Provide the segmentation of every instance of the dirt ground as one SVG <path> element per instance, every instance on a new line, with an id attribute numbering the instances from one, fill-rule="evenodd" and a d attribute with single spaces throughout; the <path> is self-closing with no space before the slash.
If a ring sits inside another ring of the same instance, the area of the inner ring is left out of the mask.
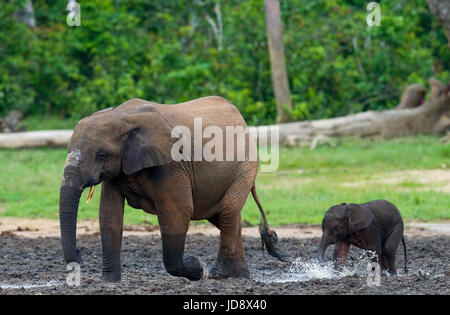
<path id="1" fill-rule="evenodd" d="M 403 248 L 397 252 L 397 266 L 400 273 L 398 277 L 381 278 L 379 286 L 366 284 L 368 274 L 366 267 L 370 261 L 365 252 L 353 247 L 343 273 L 336 273 L 328 266 L 323 267 L 316 264 L 315 257 L 321 230 L 317 227 L 292 226 L 275 228 L 280 238 L 279 249 L 290 256 L 291 262 L 281 262 L 261 252 L 260 241 L 255 227 L 244 228 L 244 243 L 251 279 L 213 280 L 206 278 L 196 282 L 170 276 L 164 269 L 162 260 L 160 233 L 152 227 L 128 227 L 124 234 L 122 249 L 122 281 L 118 284 L 111 284 L 101 281 L 101 244 L 96 223 L 79 221 L 78 245 L 82 251 L 81 278 L 80 286 L 71 287 L 66 284 L 67 271 L 61 253 L 58 222 L 43 220 L 36 221 L 0 218 L 0 294 L 450 294 L 450 227 L 449 223 L 437 224 L 412 223 L 407 225 L 406 234 L 409 274 L 403 274 Z M 192 225 L 187 238 L 185 254 L 197 256 L 206 266 L 211 266 L 217 254 L 219 242 L 217 229 L 211 226 Z M 329 259 L 333 251 L 331 247 L 328 252 Z"/>

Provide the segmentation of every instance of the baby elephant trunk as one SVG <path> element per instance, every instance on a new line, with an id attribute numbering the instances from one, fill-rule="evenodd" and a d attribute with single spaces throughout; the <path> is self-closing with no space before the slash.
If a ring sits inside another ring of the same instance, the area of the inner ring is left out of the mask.
<path id="1" fill-rule="evenodd" d="M 329 244 L 327 235 L 324 233 L 322 236 L 319 246 L 318 251 L 317 258 L 321 264 L 325 262 L 325 260 L 324 258 L 326 250 Z"/>

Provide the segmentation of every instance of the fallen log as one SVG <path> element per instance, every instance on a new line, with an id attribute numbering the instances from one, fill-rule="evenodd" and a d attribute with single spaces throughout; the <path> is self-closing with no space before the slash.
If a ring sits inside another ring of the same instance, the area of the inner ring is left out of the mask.
<path id="1" fill-rule="evenodd" d="M 444 85 L 435 79 L 431 78 L 429 82 L 431 90 L 428 100 L 424 101 L 423 89 L 417 85 L 411 86 L 406 89 L 399 106 L 395 109 L 380 111 L 369 111 L 337 118 L 309 121 L 288 123 L 277 125 L 279 129 L 279 143 L 291 145 L 298 141 L 300 142 L 311 141 L 318 136 L 335 137 L 347 136 L 388 138 L 418 134 L 441 134 L 450 129 L 450 85 Z M 261 127 L 255 127 L 255 132 L 259 132 Z"/>
<path id="2" fill-rule="evenodd" d="M 7 133 L 0 133 L 0 148 L 6 148 L 13 149 L 20 148 L 43 147 L 66 147 L 71 136 L 72 136 L 73 130 L 50 130 L 46 131 L 33 131 L 29 132 Z"/>
<path id="3" fill-rule="evenodd" d="M 279 140 L 281 144 L 293 145 L 297 142 L 315 144 L 320 141 L 329 137 L 354 136 L 359 137 L 374 137 L 389 138 L 408 135 L 421 134 L 443 134 L 450 129 L 450 84 L 445 85 L 432 78 L 428 81 L 431 88 L 427 101 L 425 101 L 425 92 L 422 86 L 414 85 L 407 88 L 404 93 L 400 105 L 395 109 L 380 111 L 369 111 L 337 118 L 280 124 L 275 126 L 263 126 L 251 128 L 253 134 L 267 133 L 269 142 L 273 140 L 267 132 L 267 127 L 279 127 Z M 53 130 L 51 131 L 42 131 L 11 133 L 0 134 L 0 148 L 20 148 L 48 146 L 53 147 L 66 147 L 73 130 Z"/>

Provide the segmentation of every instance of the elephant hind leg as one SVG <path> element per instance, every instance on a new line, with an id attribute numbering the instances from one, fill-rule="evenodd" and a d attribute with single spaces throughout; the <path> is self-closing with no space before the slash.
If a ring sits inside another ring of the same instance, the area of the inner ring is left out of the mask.
<path id="1" fill-rule="evenodd" d="M 220 235 L 220 246 L 218 256 L 210 271 L 209 278 L 220 279 L 232 277 L 233 278 L 248 278 L 250 277 L 243 247 L 242 236 L 242 226 L 240 214 L 230 218 L 223 218 L 219 219 Z"/>
<path id="2" fill-rule="evenodd" d="M 236 180 L 223 197 L 218 206 L 219 211 L 217 215 L 209 220 L 220 229 L 220 247 L 217 259 L 210 272 L 209 277 L 218 279 L 231 277 L 236 278 L 248 278 L 250 277 L 242 241 L 242 232 L 241 211 L 252 186 L 251 179 L 247 176 L 243 176 Z"/>
<path id="3" fill-rule="evenodd" d="M 383 249 L 382 253 L 385 267 L 383 266 L 390 275 L 397 275 L 396 262 L 396 253 L 403 235 L 403 226 L 397 226 L 385 241 L 383 245 Z"/>

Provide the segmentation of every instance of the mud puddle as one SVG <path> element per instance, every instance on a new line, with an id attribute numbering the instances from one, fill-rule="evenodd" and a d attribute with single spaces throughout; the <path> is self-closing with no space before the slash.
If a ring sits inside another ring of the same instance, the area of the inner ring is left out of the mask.
<path id="1" fill-rule="evenodd" d="M 78 237 L 78 244 L 82 252 L 81 277 L 80 286 L 71 287 L 66 284 L 68 272 L 62 258 L 59 237 L 43 237 L 29 238 L 13 235 L 4 235 L 0 237 L 0 294 L 450 294 L 450 238 L 445 236 L 437 237 L 407 237 L 406 242 L 408 250 L 408 267 L 411 272 L 406 275 L 402 274 L 403 256 L 400 249 L 397 255 L 397 267 L 401 275 L 397 277 L 382 278 L 379 286 L 367 286 L 367 257 L 361 258 L 364 252 L 355 248 L 351 248 L 346 266 L 346 272 L 336 275 L 330 265 L 323 267 L 314 264 L 319 238 L 298 238 L 292 237 L 280 238 L 279 243 L 280 250 L 290 256 L 293 263 L 281 262 L 261 252 L 259 238 L 251 236 L 244 236 L 244 243 L 251 279 L 237 279 L 215 280 L 205 278 L 195 282 L 170 276 L 164 269 L 162 261 L 161 243 L 159 234 L 148 233 L 144 236 L 124 235 L 122 247 L 122 281 L 117 284 L 104 283 L 101 279 L 101 247 L 99 235 L 82 235 Z M 214 262 L 217 255 L 219 244 L 219 236 L 196 233 L 187 235 L 185 255 L 195 255 L 209 268 Z M 332 247 L 327 252 L 328 261 L 332 253 Z"/>

